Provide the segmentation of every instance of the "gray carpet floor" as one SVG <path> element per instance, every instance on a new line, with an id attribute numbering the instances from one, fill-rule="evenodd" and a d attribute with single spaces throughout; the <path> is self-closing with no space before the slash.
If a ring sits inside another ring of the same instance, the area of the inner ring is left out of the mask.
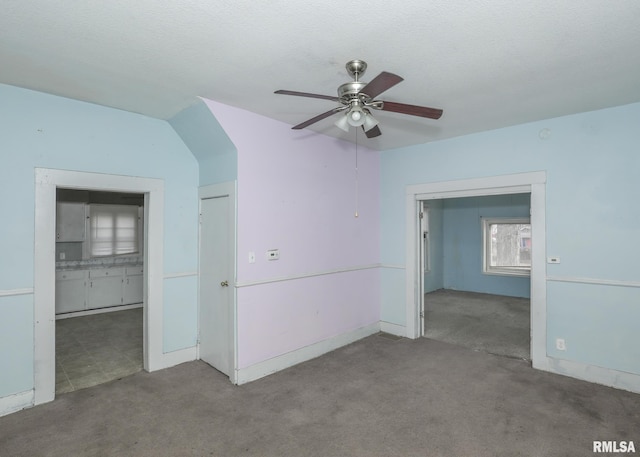
<path id="1" fill-rule="evenodd" d="M 640 446 L 640 395 L 534 370 L 525 361 L 488 354 L 425 338 L 395 340 L 374 335 L 323 356 L 242 386 L 232 386 L 224 376 L 202 362 L 191 362 L 154 373 L 140 372 L 120 380 L 61 395 L 53 402 L 0 418 L 0 456 L 27 456 L 383 456 L 388 457 L 473 456 L 592 456 L 593 440 L 634 440 Z"/>
<path id="2" fill-rule="evenodd" d="M 530 360 L 530 299 L 442 289 L 425 294 L 425 337 L 440 341 L 457 344 L 480 351 L 527 360 Z"/>

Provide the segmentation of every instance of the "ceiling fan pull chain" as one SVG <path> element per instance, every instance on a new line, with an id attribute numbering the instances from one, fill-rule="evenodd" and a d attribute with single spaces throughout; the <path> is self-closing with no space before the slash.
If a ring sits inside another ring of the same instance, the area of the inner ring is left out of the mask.
<path id="1" fill-rule="evenodd" d="M 358 130 L 356 127 L 355 132 L 355 189 L 355 212 L 354 217 L 357 218 L 359 217 L 358 211 L 359 201 L 359 185 L 358 162 Z"/>

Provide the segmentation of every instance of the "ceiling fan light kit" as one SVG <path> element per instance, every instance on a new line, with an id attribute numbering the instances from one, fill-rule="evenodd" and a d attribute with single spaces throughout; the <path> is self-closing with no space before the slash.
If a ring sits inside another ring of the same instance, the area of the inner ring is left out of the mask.
<path id="1" fill-rule="evenodd" d="M 365 114 L 364 119 L 363 128 L 365 132 L 368 132 L 379 124 L 379 121 L 374 118 L 369 111 L 365 109 L 366 110 L 363 110 Z"/>
<path id="2" fill-rule="evenodd" d="M 366 61 L 358 60 L 352 60 L 345 65 L 348 73 L 354 80 L 339 86 L 337 91 L 338 97 L 317 94 L 284 90 L 275 91 L 276 94 L 289 95 L 323 99 L 340 103 L 341 105 L 291 128 L 296 129 L 303 129 L 319 121 L 339 112 L 347 111 L 339 117 L 335 124 L 339 128 L 347 132 L 350 126 L 362 128 L 369 139 L 381 135 L 378 121 L 371 115 L 371 109 L 405 114 L 433 119 L 439 119 L 443 113 L 441 109 L 431 108 L 394 102 L 387 102 L 374 99 L 379 95 L 404 80 L 400 76 L 386 72 L 382 72 L 369 83 L 362 82 L 358 79 L 363 75 L 367 67 Z"/>
<path id="3" fill-rule="evenodd" d="M 350 131 L 349 130 L 349 126 L 348 117 L 345 113 L 345 115 L 341 115 L 338 119 L 334 124 L 336 126 L 346 132 Z"/>

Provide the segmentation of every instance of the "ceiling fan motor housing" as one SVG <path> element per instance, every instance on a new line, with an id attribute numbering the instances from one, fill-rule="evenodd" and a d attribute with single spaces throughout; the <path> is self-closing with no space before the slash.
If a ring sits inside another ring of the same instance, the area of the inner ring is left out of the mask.
<path id="1" fill-rule="evenodd" d="M 359 98 L 366 95 L 360 93 L 360 90 L 366 86 L 366 83 L 357 81 L 353 81 L 341 85 L 338 89 L 338 97 L 343 104 L 348 104 L 351 100 Z"/>
<path id="2" fill-rule="evenodd" d="M 354 100 L 357 100 L 363 104 L 370 102 L 372 98 L 360 92 L 367 84 L 358 80 L 366 70 L 367 66 L 366 62 L 359 60 L 350 60 L 345 66 L 348 73 L 355 80 L 338 86 L 338 97 L 343 105 L 353 105 Z"/>

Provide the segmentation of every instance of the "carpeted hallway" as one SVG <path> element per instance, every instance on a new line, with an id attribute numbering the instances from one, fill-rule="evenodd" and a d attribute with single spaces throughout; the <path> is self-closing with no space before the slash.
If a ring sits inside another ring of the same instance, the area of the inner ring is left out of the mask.
<path id="1" fill-rule="evenodd" d="M 106 384 L 60 395 L 54 402 L 0 418 L 0 453 L 1 457 L 30 456 L 314 456 L 456 457 L 465 456 L 592 456 L 593 440 L 634 440 L 640 446 L 640 395 L 534 370 L 525 361 L 488 354 L 425 338 L 394 340 L 375 335 L 321 357 L 242 386 L 232 386 L 225 377 L 202 362 L 192 362 L 154 373 L 141 372 Z"/>

